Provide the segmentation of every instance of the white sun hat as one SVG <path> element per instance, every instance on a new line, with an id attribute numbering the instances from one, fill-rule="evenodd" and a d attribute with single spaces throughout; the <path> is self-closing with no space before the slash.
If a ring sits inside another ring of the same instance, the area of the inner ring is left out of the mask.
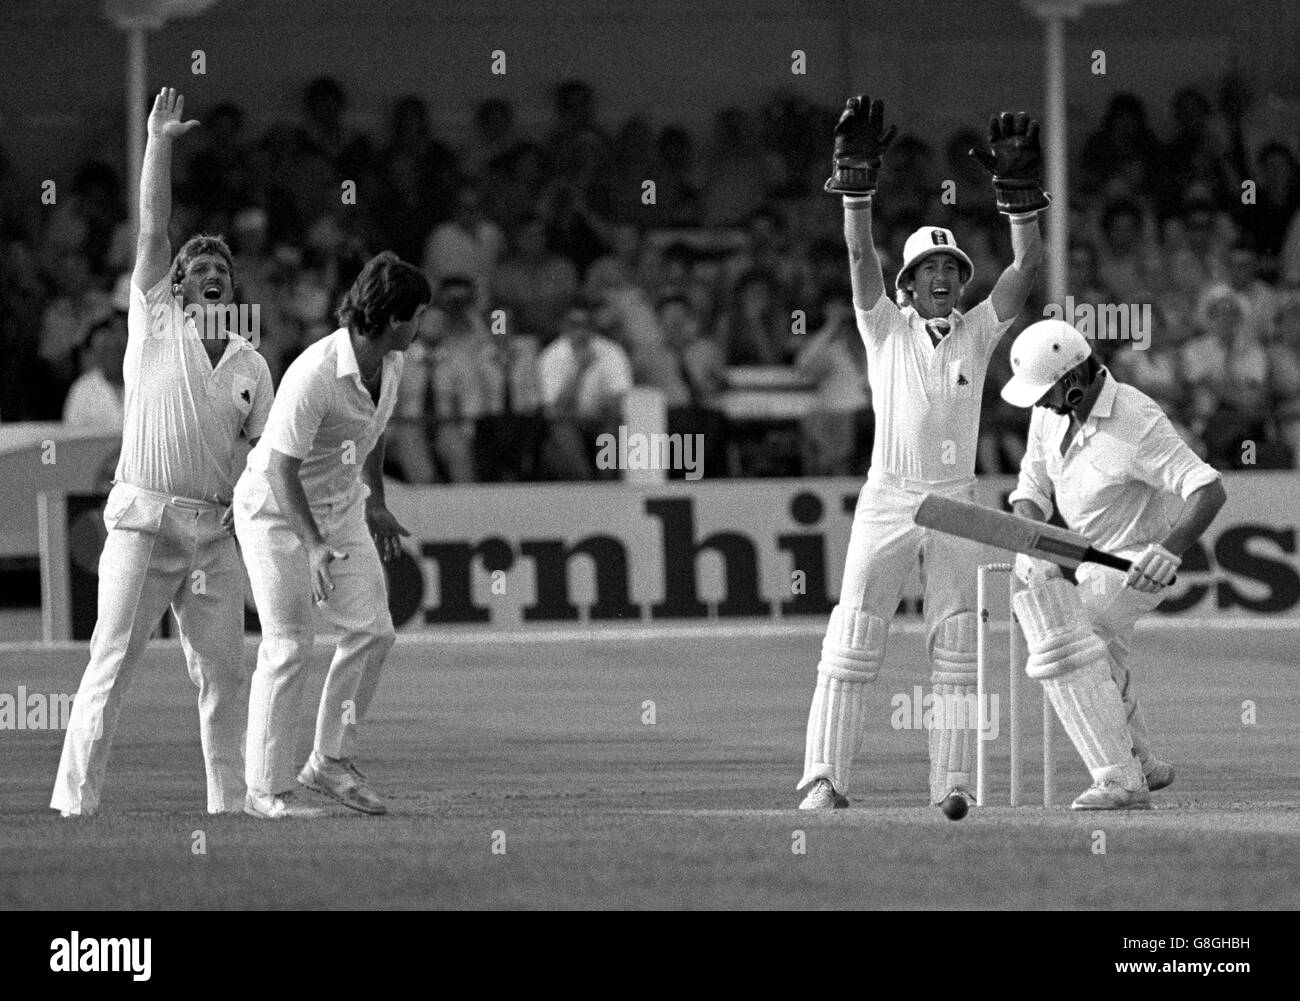
<path id="1" fill-rule="evenodd" d="M 899 287 L 905 273 L 921 261 L 928 257 L 938 253 L 949 253 L 965 266 L 966 276 L 962 282 L 968 282 L 973 276 L 973 262 L 957 245 L 954 235 L 950 230 L 939 227 L 922 227 L 911 234 L 905 242 L 903 254 L 903 263 L 895 279 L 895 288 Z"/>

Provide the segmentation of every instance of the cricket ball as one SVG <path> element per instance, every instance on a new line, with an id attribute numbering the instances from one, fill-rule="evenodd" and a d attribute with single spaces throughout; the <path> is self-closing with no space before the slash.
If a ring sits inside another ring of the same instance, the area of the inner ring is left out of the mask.
<path id="1" fill-rule="evenodd" d="M 968 811 L 968 804 L 966 798 L 955 793 L 945 798 L 940 804 L 940 808 L 951 821 L 958 821 L 964 818 Z"/>

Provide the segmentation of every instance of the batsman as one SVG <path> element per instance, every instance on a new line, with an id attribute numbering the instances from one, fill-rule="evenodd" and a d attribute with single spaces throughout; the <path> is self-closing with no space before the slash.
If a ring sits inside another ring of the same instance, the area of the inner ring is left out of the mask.
<path id="1" fill-rule="evenodd" d="M 1009 218 L 1014 260 L 1000 276 L 990 296 L 963 314 L 957 308 L 974 267 L 947 228 L 923 227 L 908 237 L 896 283 L 897 304 L 888 298 L 871 230 L 872 203 L 882 159 L 897 130 L 884 130 L 883 104 L 864 95 L 849 99 L 835 129 L 833 173 L 824 190 L 842 196 L 856 324 L 865 343 L 876 425 L 870 471 L 856 506 L 841 590 L 825 635 L 807 727 L 801 810 L 847 807 L 852 765 L 866 726 L 865 692 L 883 663 L 889 626 L 912 568 L 920 561 L 933 698 L 939 706 L 965 705 L 976 689 L 976 577 L 980 545 L 915 525 L 912 513 L 927 492 L 972 500 L 982 388 L 993 349 L 1022 309 L 1044 255 L 1037 217 L 1051 202 L 1042 187 L 1039 127 L 1024 114 L 1005 113 L 990 118 L 987 143 L 971 152 L 992 174 L 998 209 Z M 973 801 L 974 728 L 957 726 L 946 713 L 929 730 L 930 797 L 949 817 L 960 818 Z"/>
<path id="2" fill-rule="evenodd" d="M 1029 652 L 1026 673 L 1040 681 L 1094 781 L 1071 805 L 1078 810 L 1144 809 L 1151 793 L 1173 783 L 1174 768 L 1155 754 L 1129 668 L 1135 622 L 1163 601 L 1163 589 L 1173 582 L 1183 554 L 1206 531 L 1227 499 L 1219 473 L 1196 457 L 1152 398 L 1114 379 L 1075 327 L 1058 320 L 1043 320 L 1025 329 L 1011 346 L 1012 378 L 1002 389 L 1002 397 L 1014 406 L 1034 408 L 1017 487 L 1009 499 L 1017 516 L 1045 522 L 1057 507 L 1066 525 L 1098 548 L 1132 562 L 1127 573 L 1089 560 L 1078 565 L 1076 587 L 1066 582 L 1056 565 L 1021 553 L 1014 570 L 1026 587 L 1014 597 Z"/>

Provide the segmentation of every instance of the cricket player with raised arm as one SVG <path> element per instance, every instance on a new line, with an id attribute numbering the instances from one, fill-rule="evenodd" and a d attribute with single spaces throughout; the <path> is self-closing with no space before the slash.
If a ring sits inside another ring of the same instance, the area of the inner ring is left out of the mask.
<path id="1" fill-rule="evenodd" d="M 190 677 L 198 688 L 200 734 L 207 775 L 207 810 L 212 813 L 239 812 L 244 802 L 245 669 L 243 665 L 244 589 L 229 507 L 236 475 L 235 446 L 241 434 L 255 444 L 271 410 L 272 384 L 266 361 L 233 327 L 235 286 L 231 252 L 218 236 L 193 236 L 172 259 L 168 233 L 171 205 L 170 171 L 173 142 L 200 123 L 183 120 L 183 97 L 163 87 L 150 111 L 140 187 L 140 226 L 129 301 L 122 449 L 104 514 L 107 536 L 99 563 L 98 614 L 87 666 L 74 701 L 50 806 L 66 817 L 96 813 L 112 741 L 126 688 L 153 631 L 169 604 L 178 622 Z"/>
<path id="2" fill-rule="evenodd" d="M 358 727 L 376 691 L 383 662 L 395 641 L 382 563 L 400 554 L 399 536 L 410 535 L 386 508 L 382 472 L 384 457 L 383 433 L 394 408 L 403 369 L 403 353 L 413 341 L 432 290 L 422 271 L 386 251 L 367 262 L 338 309 L 339 330 L 309 346 L 286 370 L 262 437 L 235 489 L 235 521 L 262 627 L 262 638 L 250 693 L 246 760 L 247 798 L 244 812 L 265 819 L 320 816 L 323 812 L 294 800 L 295 731 L 315 633 L 314 607 L 342 634 L 326 677 L 318 711 L 313 749 L 296 781 L 365 814 L 385 814 L 386 807 L 354 763 Z"/>
<path id="3" fill-rule="evenodd" d="M 1036 124 L 1023 115 L 1002 114 L 989 120 L 988 146 L 971 152 L 992 172 L 998 208 L 1009 217 L 1014 260 L 1000 276 L 989 298 L 962 314 L 956 308 L 974 267 L 947 229 L 923 226 L 908 238 L 896 284 L 899 306 L 888 298 L 871 232 L 871 205 L 882 157 L 896 130 L 883 131 L 883 106 L 862 96 L 849 99 L 835 129 L 834 169 L 825 190 L 842 195 L 857 327 L 865 343 L 876 424 L 871 467 L 856 507 L 840 595 L 824 638 L 807 728 L 804 770 L 797 788 L 808 789 L 800 809 L 847 807 L 851 768 L 866 726 L 865 688 L 876 678 L 885 654 L 887 633 L 909 574 L 920 557 L 933 696 L 940 705 L 953 706 L 973 700 L 976 684 L 976 575 L 980 545 L 913 524 L 913 511 L 929 491 L 972 500 L 982 386 L 991 353 L 1025 303 L 1043 255 L 1036 215 L 1050 204 L 1040 180 L 1042 156 Z M 945 718 L 929 731 L 930 798 L 958 819 L 973 801 L 974 729 Z"/>
<path id="4" fill-rule="evenodd" d="M 1091 351 L 1089 343 L 1071 324 L 1045 319 L 1023 330 L 1011 347 L 1013 374 L 1001 394 L 1012 405 L 1034 408 L 1018 485 L 1010 497 L 1015 514 L 1038 522 L 1051 518 L 1054 502 L 1068 528 L 1085 536 L 1094 547 L 1134 561 L 1128 573 L 1084 561 L 1076 570 L 1077 587 L 1065 581 L 1056 565 L 1021 554 L 1014 570 L 1026 587 L 1016 595 L 1015 605 L 1029 652 L 1027 674 L 1041 681 L 1062 723 L 1092 775 L 1094 784 L 1071 804 L 1075 810 L 1148 808 L 1150 792 L 1172 784 L 1174 768 L 1155 756 L 1129 669 L 1136 620 L 1159 605 L 1186 551 L 1210 525 L 1226 500 L 1220 474 L 1193 454 L 1156 402 L 1133 387 L 1117 382 Z"/>

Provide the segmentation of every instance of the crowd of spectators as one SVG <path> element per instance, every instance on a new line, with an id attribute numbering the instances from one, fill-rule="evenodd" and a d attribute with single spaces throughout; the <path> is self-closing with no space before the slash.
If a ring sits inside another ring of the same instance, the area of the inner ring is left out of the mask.
<path id="1" fill-rule="evenodd" d="M 259 306 L 258 339 L 276 382 L 303 347 L 334 329 L 333 308 L 368 256 L 387 248 L 427 270 L 436 298 L 409 357 L 389 441 L 390 472 L 416 483 L 602 478 L 618 475 L 595 464 L 596 436 L 620 423 L 624 397 L 634 387 L 653 387 L 667 403 L 668 431 L 706 434 L 707 477 L 752 473 L 862 475 L 870 458 L 872 425 L 865 353 L 855 328 L 838 204 L 823 193 L 834 111 L 779 94 L 758 111 L 722 108 L 706 141 L 681 126 L 634 117 L 607 132 L 588 84 L 572 79 L 555 88 L 552 121 L 535 136 L 518 126 L 511 103 L 493 98 L 473 109 L 473 142 L 459 150 L 437 136 L 422 98 L 400 97 L 382 138 L 352 132 L 343 87 L 325 77 L 306 86 L 300 120 L 250 136 L 242 109 L 226 103 L 198 113 L 204 124 L 177 148 L 172 245 L 195 232 L 222 233 L 232 246 L 240 300 Z M 1116 93 L 1074 163 L 1068 286 L 1075 310 L 1097 307 L 1090 336 L 1114 374 L 1158 399 L 1199 453 L 1220 468 L 1293 466 L 1300 447 L 1300 181 L 1294 135 L 1269 136 L 1248 149 L 1249 87 L 1232 77 L 1211 98 L 1191 87 L 1173 97 L 1174 132 L 1161 138 L 1135 95 Z M 127 283 L 133 248 L 122 177 L 104 162 L 82 163 L 54 207 L 17 197 L 12 164 L 0 155 L 0 418 L 120 424 Z M 884 163 L 873 225 L 889 283 L 908 234 L 922 224 L 950 227 L 976 266 L 962 305 L 981 300 L 1012 255 L 986 176 L 967 154 L 980 134 L 962 129 L 937 148 L 913 134 L 898 137 Z M 725 417 L 721 401 L 736 366 L 783 367 L 806 384 L 813 404 L 797 419 L 744 426 Z M 986 381 L 978 470 L 1007 473 L 1018 465 L 1029 415 L 1000 401 L 1011 339 L 1048 306 L 1039 293 L 1002 343 Z M 725 463 L 729 443 L 758 434 L 759 447 Z"/>

